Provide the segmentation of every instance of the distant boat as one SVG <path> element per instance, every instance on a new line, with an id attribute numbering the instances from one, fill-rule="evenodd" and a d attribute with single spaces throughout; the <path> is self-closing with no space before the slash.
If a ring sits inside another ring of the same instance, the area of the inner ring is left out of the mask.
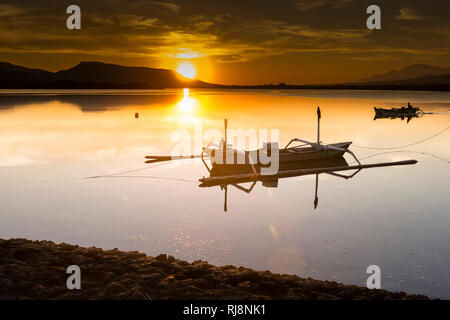
<path id="1" fill-rule="evenodd" d="M 379 118 L 384 117 L 397 116 L 417 116 L 418 114 L 422 114 L 424 113 L 421 109 L 417 107 L 413 107 L 410 103 L 408 103 L 408 107 L 395 108 L 387 109 L 374 107 L 375 113 Z"/>

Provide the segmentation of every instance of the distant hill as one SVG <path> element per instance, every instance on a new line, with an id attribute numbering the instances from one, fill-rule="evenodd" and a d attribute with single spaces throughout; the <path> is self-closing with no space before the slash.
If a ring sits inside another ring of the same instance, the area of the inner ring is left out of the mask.
<path id="1" fill-rule="evenodd" d="M 428 65 L 414 64 L 416 65 L 411 65 L 403 69 L 399 70 L 392 70 L 386 73 L 371 76 L 361 80 L 357 83 L 363 83 L 367 84 L 384 82 L 382 83 L 393 83 L 396 81 L 400 81 L 408 79 L 413 79 L 422 78 L 428 76 L 437 76 L 441 75 L 450 74 L 450 67 L 445 68 Z"/>
<path id="2" fill-rule="evenodd" d="M 50 89 L 148 89 L 181 88 L 187 87 L 192 88 L 267 89 L 325 89 L 382 90 L 421 90 L 450 91 L 450 68 L 443 68 L 426 65 L 412 65 L 401 70 L 395 70 L 379 75 L 374 75 L 358 82 L 334 84 L 298 85 L 284 83 L 246 86 L 234 85 L 222 85 L 203 82 L 199 80 L 190 80 L 171 70 L 140 67 L 130 67 L 99 62 L 82 62 L 70 69 L 53 72 L 19 66 L 4 62 L 0 62 L 0 88 L 7 88 L 26 89 L 30 88 L 37 89 L 43 88 Z"/>
<path id="3" fill-rule="evenodd" d="M 50 81 L 54 75 L 52 72 L 44 71 L 46 70 L 28 68 L 20 66 L 5 62 L 0 62 L 0 83 L 24 82 L 28 82 L 33 83 Z"/>
<path id="4" fill-rule="evenodd" d="M 445 85 L 450 86 L 450 71 L 448 74 L 436 75 L 431 75 L 423 76 L 415 78 L 398 80 L 382 81 L 374 82 L 370 84 L 377 85 L 403 85 L 426 86 L 432 86 Z"/>
<path id="5" fill-rule="evenodd" d="M 66 70 L 62 70 L 55 73 L 38 69 L 33 69 L 19 66 L 8 63 L 0 62 L 0 88 L 132 88 L 136 89 L 196 87 L 200 88 L 217 87 L 221 86 L 196 80 L 191 80 L 183 77 L 174 71 L 163 69 L 157 69 L 142 67 L 130 67 L 99 62 L 82 62 L 72 68 Z"/>
<path id="6" fill-rule="evenodd" d="M 370 82 L 353 82 L 347 83 L 325 84 L 297 85 L 285 84 L 285 83 L 250 86 L 228 86 L 228 88 L 251 89 L 311 89 L 334 90 L 406 90 L 439 91 L 450 91 L 450 70 L 447 74 L 429 75 L 396 80 L 396 76 L 389 80 L 381 80 Z M 446 72 L 445 68 L 438 68 L 437 72 Z M 401 73 L 404 75 L 407 73 Z"/>

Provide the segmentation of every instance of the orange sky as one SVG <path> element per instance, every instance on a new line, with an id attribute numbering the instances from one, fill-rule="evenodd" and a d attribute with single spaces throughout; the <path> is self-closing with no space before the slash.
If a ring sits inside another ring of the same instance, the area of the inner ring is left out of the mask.
<path id="1" fill-rule="evenodd" d="M 156 1 L 131 1 L 120 0 L 76 1 L 82 12 L 82 30 L 68 30 L 65 25 L 67 7 L 72 2 L 45 0 L 34 2 L 19 0 L 3 0 L 0 6 L 0 60 L 17 64 L 54 71 L 72 67 L 82 61 L 100 61 L 125 65 L 177 69 L 180 64 L 189 63 L 193 65 L 199 79 L 210 82 L 228 84 L 258 84 L 283 82 L 293 84 L 330 83 L 358 80 L 367 76 L 418 63 L 447 67 L 450 60 L 450 21 L 448 17 L 450 3 L 446 0 L 420 1 L 387 0 L 377 2 L 382 11 L 382 30 L 370 30 L 366 28 L 366 8 L 372 2 L 363 0 L 300 0 L 278 1 L 251 0 L 243 1 L 214 1 L 201 0 L 164 2 Z"/>

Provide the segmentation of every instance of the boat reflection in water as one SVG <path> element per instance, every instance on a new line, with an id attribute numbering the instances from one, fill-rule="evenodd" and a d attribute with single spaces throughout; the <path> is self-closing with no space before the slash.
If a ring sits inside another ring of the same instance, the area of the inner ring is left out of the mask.
<path id="1" fill-rule="evenodd" d="M 349 179 L 355 176 L 361 169 L 398 165 L 406 165 L 418 163 L 412 160 L 384 163 L 350 166 L 344 157 L 338 157 L 324 160 L 306 161 L 287 163 L 280 163 L 280 167 L 278 173 L 274 175 L 256 175 L 251 171 L 244 173 L 241 168 L 233 173 L 229 166 L 222 169 L 213 168 L 210 173 L 210 177 L 200 179 L 200 187 L 212 187 L 219 186 L 224 192 L 224 211 L 227 212 L 227 198 L 228 186 L 232 186 L 244 192 L 249 193 L 253 190 L 258 181 L 261 181 L 263 187 L 274 188 L 278 187 L 278 180 L 284 178 L 295 177 L 316 174 L 315 185 L 314 210 L 318 205 L 318 190 L 319 174 L 326 174 L 345 179 Z M 354 172 L 350 174 L 342 174 L 336 172 L 340 171 L 349 171 L 350 169 Z M 241 185 L 244 183 L 253 183 L 247 188 Z"/>
<path id="2" fill-rule="evenodd" d="M 381 119 L 396 119 L 407 120 L 407 122 L 408 124 L 410 120 L 414 118 L 419 118 L 423 116 L 425 114 L 419 114 L 401 115 L 393 115 L 395 114 L 389 115 L 379 114 L 375 114 L 374 120 Z"/>

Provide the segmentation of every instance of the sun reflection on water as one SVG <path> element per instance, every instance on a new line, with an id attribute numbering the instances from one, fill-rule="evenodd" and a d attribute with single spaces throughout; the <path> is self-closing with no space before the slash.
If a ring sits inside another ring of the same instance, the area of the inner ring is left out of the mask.
<path id="1" fill-rule="evenodd" d="M 189 95 L 190 92 L 188 88 L 184 88 L 183 91 L 183 97 L 181 101 L 176 104 L 176 108 L 179 112 L 184 113 L 192 113 L 196 108 L 198 104 L 197 99 L 194 98 Z"/>
<path id="2" fill-rule="evenodd" d="M 200 121 L 199 114 L 201 110 L 201 103 L 198 97 L 191 95 L 190 89 L 184 87 L 183 92 L 183 96 L 181 100 L 174 105 L 171 114 L 169 117 L 169 121 L 173 121 L 186 125 L 191 125 Z"/>

